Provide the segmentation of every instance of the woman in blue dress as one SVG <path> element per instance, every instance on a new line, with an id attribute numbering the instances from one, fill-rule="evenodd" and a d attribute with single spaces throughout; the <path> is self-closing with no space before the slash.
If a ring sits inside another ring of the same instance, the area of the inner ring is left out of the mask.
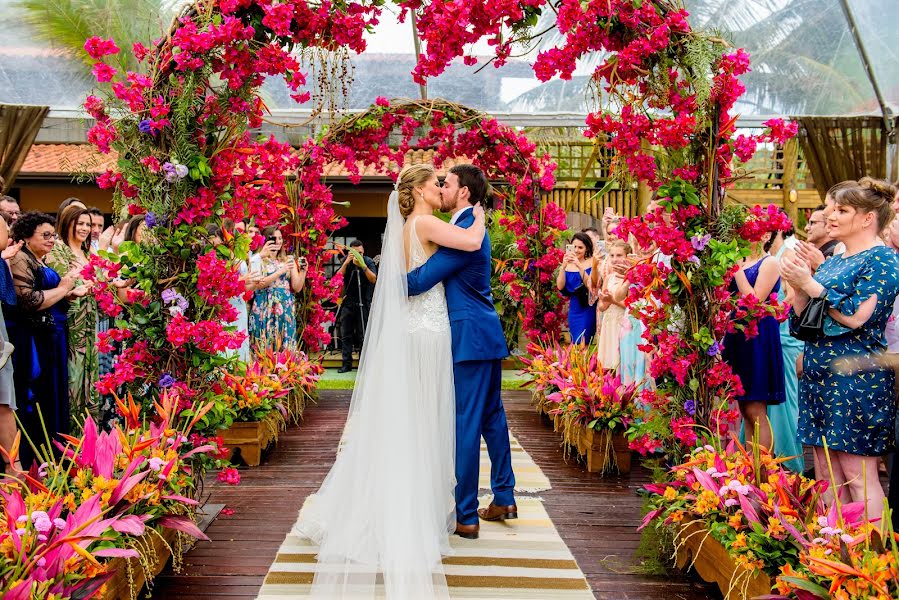
<path id="1" fill-rule="evenodd" d="M 864 177 L 856 186 L 836 192 L 834 210 L 827 216 L 830 235 L 845 245 L 845 251 L 825 261 L 812 276 L 809 265 L 798 256 L 785 258 L 783 272 L 785 278 L 796 291 L 790 325 L 796 326 L 810 299 L 825 297 L 828 307 L 821 339 L 806 342 L 799 391 L 799 434 L 803 443 L 814 446 L 816 457 L 816 478 L 831 480 L 831 490 L 843 490 L 842 501 L 867 501 L 867 514 L 873 519 L 882 514 L 885 496 L 878 477 L 878 457 L 893 450 L 896 406 L 894 395 L 895 374 L 891 369 L 878 368 L 847 373 L 833 370 L 833 361 L 841 357 L 880 353 L 886 350 L 884 331 L 899 290 L 899 260 L 895 251 L 882 245 L 879 235 L 893 218 L 891 185 Z M 825 444 L 830 456 L 829 462 L 824 453 Z"/>
<path id="2" fill-rule="evenodd" d="M 772 429 L 775 455 L 779 457 L 792 457 L 783 464 L 796 473 L 804 473 L 803 448 L 798 436 L 798 389 L 797 360 L 803 349 L 804 343 L 789 334 L 789 320 L 784 320 L 779 327 L 783 358 L 785 383 L 785 403 L 768 407 L 767 415 Z M 795 254 L 789 241 L 795 242 L 792 229 L 786 232 L 777 232 L 768 251 L 780 261 L 786 253 Z M 787 301 L 787 286 L 783 285 L 778 293 L 778 301 L 782 303 Z"/>
<path id="3" fill-rule="evenodd" d="M 43 213 L 31 211 L 22 215 L 13 226 L 13 236 L 16 241 L 25 241 L 22 249 L 9 262 L 16 293 L 16 305 L 7 307 L 6 321 L 11 343 L 17 348 L 13 354 L 13 374 L 18 414 L 24 432 L 36 446 L 46 444 L 43 425 L 51 441 L 60 433 L 69 434 L 68 355 L 66 324 L 68 299 L 85 296 L 89 290 L 88 285 L 75 286 L 78 276 L 77 270 L 61 276 L 42 261 L 53 248 L 57 238 L 54 218 Z M 31 448 L 23 437 L 20 453 L 22 465 L 27 469 L 35 458 Z"/>
<path id="4" fill-rule="evenodd" d="M 590 303 L 590 275 L 592 271 L 593 242 L 587 233 L 579 232 L 574 234 L 572 241 L 567 247 L 563 261 L 557 277 L 556 284 L 559 291 L 570 298 L 568 317 L 569 330 L 572 343 L 590 344 L 596 332 L 596 311 Z"/>
<path id="5" fill-rule="evenodd" d="M 785 399 L 784 368 L 778 321 L 769 315 L 758 322 L 758 335 L 748 338 L 740 331 L 726 334 L 724 341 L 723 358 L 740 378 L 745 393 L 737 399 L 748 439 L 752 438 L 758 427 L 758 443 L 768 448 L 772 447 L 772 434 L 767 415 L 767 406 L 782 404 Z M 752 255 L 745 259 L 731 282 L 731 292 L 746 296 L 752 295 L 762 302 L 767 301 L 770 295 L 778 293 L 780 288 L 780 271 L 777 259 L 768 255 L 764 248 L 767 238 L 754 245 Z"/>

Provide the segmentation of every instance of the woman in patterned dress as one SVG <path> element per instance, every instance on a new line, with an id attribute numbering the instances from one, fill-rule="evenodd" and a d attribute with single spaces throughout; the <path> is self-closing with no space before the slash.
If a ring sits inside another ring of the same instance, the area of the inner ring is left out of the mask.
<path id="1" fill-rule="evenodd" d="M 70 300 L 67 312 L 66 327 L 68 343 L 68 371 L 70 408 L 73 425 L 84 420 L 86 410 L 96 420 L 98 416 L 98 395 L 94 385 L 99 377 L 98 355 L 96 346 L 97 336 L 97 303 L 92 295 Z M 66 207 L 59 215 L 59 238 L 45 261 L 61 278 L 71 272 L 78 274 L 88 262 L 91 225 L 91 214 L 76 202 Z M 80 286 L 85 282 L 78 276 L 75 285 Z"/>
<path id="2" fill-rule="evenodd" d="M 297 325 L 295 311 L 295 294 L 301 291 L 305 285 L 306 265 L 300 266 L 294 258 L 287 255 L 284 246 L 282 233 L 276 226 L 270 226 L 261 231 L 266 241 L 260 252 L 251 258 L 250 273 L 260 277 L 254 296 L 252 310 L 249 316 L 249 332 L 254 348 L 280 345 L 294 345 L 297 340 Z"/>
<path id="3" fill-rule="evenodd" d="M 845 251 L 825 261 L 812 277 L 809 265 L 797 256 L 784 258 L 783 275 L 796 292 L 790 324 L 795 327 L 810 298 L 826 297 L 828 309 L 822 338 L 806 343 L 799 392 L 799 434 L 803 442 L 814 447 L 816 458 L 816 478 L 831 479 L 828 464 L 832 466 L 831 490 L 843 490 L 843 501 L 865 501 L 871 520 L 882 514 L 885 496 L 878 478 L 878 457 L 893 450 L 896 407 L 894 396 L 894 371 L 882 368 L 848 373 L 836 372 L 832 367 L 833 360 L 846 356 L 880 353 L 886 350 L 884 330 L 899 289 L 899 259 L 894 251 L 880 243 L 879 234 L 893 218 L 892 200 L 894 188 L 885 182 L 864 178 L 856 186 L 836 192 L 834 210 L 827 216 L 831 236 L 845 244 Z M 829 464 L 824 455 L 825 443 L 830 456 Z"/>

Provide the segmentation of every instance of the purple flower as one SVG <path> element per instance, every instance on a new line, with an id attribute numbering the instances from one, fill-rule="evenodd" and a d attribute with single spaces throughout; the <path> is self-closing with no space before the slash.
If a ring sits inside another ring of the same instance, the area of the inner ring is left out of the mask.
<path id="1" fill-rule="evenodd" d="M 159 221 L 156 215 L 152 212 L 148 212 L 145 216 L 145 223 L 148 228 L 152 228 L 158 225 Z"/>
<path id="2" fill-rule="evenodd" d="M 170 162 L 167 162 L 163 164 L 162 168 L 165 173 L 165 178 L 167 182 L 172 183 L 178 180 L 179 178 L 177 174 L 175 165 Z"/>
<path id="3" fill-rule="evenodd" d="M 148 119 L 140 121 L 138 127 L 140 132 L 144 134 L 152 134 L 152 120 Z"/>
<path id="4" fill-rule="evenodd" d="M 179 294 L 176 300 L 177 307 L 182 311 L 182 313 L 188 309 L 189 305 L 188 301 L 184 297 Z"/>
<path id="5" fill-rule="evenodd" d="M 178 294 L 173 288 L 169 288 L 162 291 L 161 297 L 164 303 L 168 304 L 175 301 Z"/>
<path id="6" fill-rule="evenodd" d="M 705 249 L 711 239 L 711 234 L 706 234 L 701 236 L 699 235 L 694 235 L 691 239 L 691 244 L 694 249 L 699 252 Z"/>
<path id="7" fill-rule="evenodd" d="M 175 172 L 178 178 L 182 179 L 188 175 L 189 171 L 188 167 L 184 165 L 180 164 L 175 164 Z"/>
<path id="8" fill-rule="evenodd" d="M 684 402 L 684 410 L 691 416 L 695 415 L 696 406 L 695 405 L 695 400 L 691 399 Z"/>
<path id="9" fill-rule="evenodd" d="M 170 388 L 176 381 L 174 377 L 165 372 L 159 380 L 159 384 L 160 388 L 165 389 Z"/>
<path id="10" fill-rule="evenodd" d="M 721 347 L 718 341 L 714 341 L 707 351 L 707 356 L 715 356 L 721 353 Z"/>

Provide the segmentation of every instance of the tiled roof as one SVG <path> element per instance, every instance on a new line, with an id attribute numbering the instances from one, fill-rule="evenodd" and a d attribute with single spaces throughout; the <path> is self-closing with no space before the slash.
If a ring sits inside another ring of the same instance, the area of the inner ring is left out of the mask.
<path id="1" fill-rule="evenodd" d="M 99 174 L 114 166 L 117 159 L 115 153 L 104 155 L 88 144 L 34 144 L 27 155 L 18 177 L 39 176 L 67 176 L 80 173 Z"/>
<path id="2" fill-rule="evenodd" d="M 38 177 L 70 176 L 77 173 L 99 174 L 113 167 L 117 159 L 115 153 L 104 155 L 88 144 L 34 144 L 28 154 L 19 174 L 19 178 Z M 407 152 L 403 166 L 432 162 L 435 151 L 431 149 L 420 149 Z M 343 178 L 349 175 L 347 169 L 341 163 L 331 163 L 325 167 L 323 175 L 327 177 Z M 362 177 L 387 178 L 386 172 L 396 169 L 391 162 L 383 172 L 369 165 L 362 172 Z M 447 169 L 464 159 L 446 161 L 438 173 L 443 175 Z"/>

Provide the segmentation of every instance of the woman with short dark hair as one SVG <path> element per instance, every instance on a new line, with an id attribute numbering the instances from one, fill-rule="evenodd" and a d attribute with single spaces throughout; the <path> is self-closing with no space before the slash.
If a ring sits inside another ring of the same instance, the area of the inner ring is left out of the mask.
<path id="1" fill-rule="evenodd" d="M 52 442 L 59 433 L 69 433 L 70 418 L 68 384 L 66 324 L 68 300 L 85 296 L 88 292 L 88 286 L 76 286 L 77 272 L 69 272 L 62 277 L 43 262 L 54 246 L 57 238 L 54 218 L 44 213 L 29 211 L 20 216 L 13 228 L 13 236 L 16 241 L 25 241 L 22 250 L 9 261 L 16 293 L 17 304 L 5 315 L 11 342 L 17 349 L 13 356 L 15 385 L 18 414 L 24 430 L 34 444 L 39 445 L 46 443 L 43 425 Z M 20 450 L 23 467 L 28 468 L 35 457 L 29 445 L 24 442 Z"/>

